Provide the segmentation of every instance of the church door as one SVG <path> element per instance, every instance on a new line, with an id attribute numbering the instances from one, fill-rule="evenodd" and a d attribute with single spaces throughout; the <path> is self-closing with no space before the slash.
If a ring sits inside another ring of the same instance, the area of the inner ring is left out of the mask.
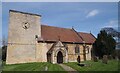
<path id="1" fill-rule="evenodd" d="M 63 55 L 61 51 L 59 51 L 57 55 L 57 63 L 63 63 Z"/>

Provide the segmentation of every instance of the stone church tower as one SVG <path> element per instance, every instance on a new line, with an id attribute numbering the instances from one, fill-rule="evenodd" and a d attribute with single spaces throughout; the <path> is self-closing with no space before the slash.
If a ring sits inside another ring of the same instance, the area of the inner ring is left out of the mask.
<path id="1" fill-rule="evenodd" d="M 36 14 L 27 13 L 11 10 L 9 12 L 9 25 L 8 40 L 7 56 L 6 64 L 20 63 L 31 62 L 36 62 L 36 49 L 37 41 L 36 41 L 38 37 L 41 37 L 41 28 L 40 24 L 41 24 L 40 22 L 41 16 Z"/>

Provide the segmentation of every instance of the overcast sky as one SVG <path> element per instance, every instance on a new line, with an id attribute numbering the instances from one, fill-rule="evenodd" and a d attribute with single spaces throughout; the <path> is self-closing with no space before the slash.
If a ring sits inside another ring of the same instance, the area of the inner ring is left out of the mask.
<path id="1" fill-rule="evenodd" d="M 33 13 L 37 14 L 42 15 L 42 19 L 41 20 L 42 24 L 53 26 L 68 28 L 72 28 L 72 25 L 76 31 L 81 32 L 85 32 L 89 33 L 91 31 L 92 34 L 96 36 L 99 32 L 101 28 L 106 27 L 112 27 L 116 29 L 118 25 L 118 3 L 116 2 L 100 2 L 102 3 L 96 2 L 75 2 L 71 3 L 67 2 L 63 3 L 64 2 L 55 3 L 49 2 L 51 3 L 46 3 L 38 2 L 40 3 L 30 2 L 25 2 L 17 3 L 13 2 L 15 3 L 10 2 L 12 3 L 3 3 L 2 16 L 2 25 L 3 23 L 2 30 L 2 35 L 7 37 L 8 31 L 9 12 L 10 9 L 15 10 L 26 12 Z"/>

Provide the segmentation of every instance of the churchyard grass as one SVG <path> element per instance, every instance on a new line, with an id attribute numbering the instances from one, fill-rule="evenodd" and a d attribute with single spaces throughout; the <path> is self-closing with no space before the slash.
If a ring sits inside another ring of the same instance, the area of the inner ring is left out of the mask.
<path id="1" fill-rule="evenodd" d="M 7 64 L 3 63 L 4 64 L 3 67 L 3 71 L 46 71 L 44 70 L 51 71 L 64 71 L 64 69 L 58 65 L 56 64 L 47 63 L 46 61 L 46 63 L 44 62 L 42 63 L 28 63 L 20 64 L 6 65 Z"/>
<path id="2" fill-rule="evenodd" d="M 47 62 L 45 63 L 46 62 L 40 63 L 41 62 L 35 63 L 26 63 L 20 64 L 6 65 L 4 61 L 3 66 L 3 71 L 45 71 L 46 66 L 48 68 L 47 71 L 64 71 L 64 69 L 58 65 L 56 64 L 52 64 Z M 116 60 L 110 60 L 109 59 L 108 64 L 101 63 L 103 62 L 100 60 L 97 62 L 89 61 L 85 61 L 81 62 L 84 63 L 88 66 L 80 67 L 77 62 L 73 62 L 65 63 L 64 64 L 69 66 L 78 71 L 118 71 L 118 61 Z M 65 72 L 63 73 L 68 73 L 66 72 Z"/>
<path id="3" fill-rule="evenodd" d="M 81 63 L 85 63 L 87 66 L 82 67 L 77 64 L 79 63 L 75 62 L 65 63 L 65 65 L 67 65 L 77 70 L 78 71 L 118 71 L 118 61 L 116 60 L 110 60 L 109 59 L 108 64 L 101 63 L 103 62 L 100 60 L 97 62 L 89 61 L 85 61 Z"/>

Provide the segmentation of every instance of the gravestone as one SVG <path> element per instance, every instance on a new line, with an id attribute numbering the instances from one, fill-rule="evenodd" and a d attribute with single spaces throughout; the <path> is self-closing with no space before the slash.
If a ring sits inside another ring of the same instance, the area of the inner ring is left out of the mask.
<path id="1" fill-rule="evenodd" d="M 94 56 L 93 59 L 94 62 L 98 62 L 98 57 L 96 56 Z"/>
<path id="2" fill-rule="evenodd" d="M 79 64 L 80 62 L 80 56 L 78 56 L 77 61 Z"/>
<path id="3" fill-rule="evenodd" d="M 107 55 L 104 55 L 102 61 L 103 63 L 107 64 L 108 63 L 108 59 Z"/>

